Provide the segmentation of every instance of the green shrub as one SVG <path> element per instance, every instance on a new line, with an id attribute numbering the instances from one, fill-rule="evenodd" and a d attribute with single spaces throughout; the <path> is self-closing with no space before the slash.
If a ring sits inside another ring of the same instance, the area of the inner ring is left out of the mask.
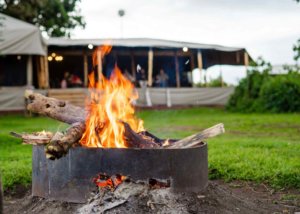
<path id="1" fill-rule="evenodd" d="M 227 109 L 232 111 L 247 112 L 251 112 L 256 111 L 257 107 L 256 101 L 259 97 L 262 84 L 267 81 L 270 77 L 269 73 L 272 68 L 270 64 L 266 63 L 261 59 L 259 59 L 255 66 L 254 64 L 248 71 L 247 77 L 243 78 L 239 83 L 229 100 L 226 107 Z"/>
<path id="2" fill-rule="evenodd" d="M 230 85 L 223 81 L 223 80 L 221 76 L 216 77 L 218 78 L 212 79 L 208 82 L 206 83 L 198 83 L 194 85 L 197 87 L 228 87 L 226 86 Z"/>
<path id="3" fill-rule="evenodd" d="M 225 87 L 229 85 L 225 82 L 223 80 L 221 76 L 218 77 L 214 79 L 210 79 L 212 80 L 208 83 L 208 87 Z"/>
<path id="4" fill-rule="evenodd" d="M 300 74 L 293 72 L 286 75 L 282 75 L 271 78 L 271 79 L 263 84 L 261 88 L 259 100 L 257 101 L 262 111 L 279 112 L 300 112 Z"/>
<path id="5" fill-rule="evenodd" d="M 265 62 L 261 59 L 259 59 L 256 66 L 253 66 L 248 72 L 247 77 L 241 80 L 235 90 L 233 94 L 230 98 L 227 104 L 226 108 L 231 111 L 246 112 L 262 112 L 266 111 L 273 112 L 300 112 L 300 73 L 293 71 L 289 71 L 288 74 L 280 75 L 271 75 L 269 74 L 272 68 L 270 64 Z"/>

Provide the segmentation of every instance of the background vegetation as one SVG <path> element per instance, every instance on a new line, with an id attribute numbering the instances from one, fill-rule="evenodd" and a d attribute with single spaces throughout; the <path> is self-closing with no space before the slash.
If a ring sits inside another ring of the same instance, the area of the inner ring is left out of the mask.
<path id="1" fill-rule="evenodd" d="M 85 23 L 80 11 L 78 4 L 81 0 L 0 0 L 0 12 L 35 25 L 39 26 L 42 31 L 46 32 L 49 36 L 56 37 L 66 36 L 70 37 L 72 28 L 73 29 L 77 26 L 81 27 L 85 27 Z"/>
<path id="2" fill-rule="evenodd" d="M 231 111 L 248 112 L 300 112 L 300 75 L 296 67 L 286 67 L 287 74 L 271 74 L 272 66 L 261 59 L 260 59 L 248 70 L 248 75 L 240 81 L 229 101 L 226 108 Z"/>

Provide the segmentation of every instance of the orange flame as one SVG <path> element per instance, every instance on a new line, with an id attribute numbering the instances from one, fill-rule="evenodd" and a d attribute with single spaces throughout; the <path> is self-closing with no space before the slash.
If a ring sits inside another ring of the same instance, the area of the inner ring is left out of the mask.
<path id="1" fill-rule="evenodd" d="M 127 147 L 124 137 L 124 132 L 125 130 L 122 121 L 128 123 L 133 130 L 137 132 L 144 131 L 143 122 L 135 117 L 134 112 L 134 108 L 131 102 L 139 97 L 134 89 L 134 85 L 127 79 L 123 76 L 119 68 L 115 66 L 114 70 L 109 79 L 105 78 L 101 73 L 97 82 L 93 71 L 89 76 L 89 85 L 91 96 L 88 102 L 87 107 L 89 113 L 86 120 L 86 130 L 81 139 L 80 142 L 83 146 L 92 147 L 106 147 L 123 148 Z M 98 47 L 96 51 L 93 55 L 93 60 L 97 61 L 97 56 L 94 55 L 101 53 L 101 57 L 109 53 L 112 47 Z M 99 63 L 94 62 L 94 66 Z"/>

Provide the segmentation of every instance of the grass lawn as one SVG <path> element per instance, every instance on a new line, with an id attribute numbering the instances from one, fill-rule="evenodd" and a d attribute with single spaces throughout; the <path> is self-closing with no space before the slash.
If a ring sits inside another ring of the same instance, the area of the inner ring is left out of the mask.
<path id="1" fill-rule="evenodd" d="M 246 114 L 228 113 L 221 109 L 203 108 L 190 108 L 192 109 L 172 110 L 147 110 L 137 113 L 145 122 L 146 128 L 158 136 L 168 138 L 181 138 L 220 122 L 225 123 L 226 134 L 209 140 L 209 160 L 210 178 L 222 178 L 226 180 L 236 179 L 270 183 L 274 188 L 291 187 L 300 189 L 300 114 Z M 5 187 L 13 187 L 14 184 L 29 184 L 31 179 L 31 146 L 21 145 L 19 140 L 13 138 L 8 135 L 9 131 L 24 132 L 28 132 L 42 130 L 56 131 L 65 129 L 66 125 L 49 119 L 40 117 L 26 118 L 22 116 L 0 116 L 0 167 Z"/>

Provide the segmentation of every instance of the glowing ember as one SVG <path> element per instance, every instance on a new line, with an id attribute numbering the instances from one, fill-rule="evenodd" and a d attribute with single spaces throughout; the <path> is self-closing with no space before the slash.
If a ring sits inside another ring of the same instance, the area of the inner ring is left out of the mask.
<path id="1" fill-rule="evenodd" d="M 94 177 L 93 181 L 99 188 L 103 188 L 107 187 L 111 189 L 114 189 L 126 179 L 128 177 L 117 174 L 118 175 L 109 176 L 104 174 L 100 174 L 95 178 Z"/>
<path id="2" fill-rule="evenodd" d="M 144 130 L 142 121 L 138 119 L 134 116 L 134 108 L 132 105 L 132 101 L 136 100 L 138 97 L 133 84 L 123 76 L 119 68 L 115 66 L 114 70 L 109 79 L 105 78 L 101 73 L 98 73 L 98 80 L 96 80 L 94 72 L 89 75 L 89 85 L 91 96 L 87 104 L 87 107 L 89 114 L 86 121 L 86 130 L 81 139 L 80 142 L 83 146 L 92 147 L 111 147 L 122 148 L 127 147 L 124 137 L 124 132 L 125 130 L 122 121 L 127 122 L 136 133 Z M 104 55 L 109 53 L 111 47 L 103 46 L 105 47 L 98 47 L 93 55 L 93 65 L 100 65 L 99 57 L 103 58 Z"/>

